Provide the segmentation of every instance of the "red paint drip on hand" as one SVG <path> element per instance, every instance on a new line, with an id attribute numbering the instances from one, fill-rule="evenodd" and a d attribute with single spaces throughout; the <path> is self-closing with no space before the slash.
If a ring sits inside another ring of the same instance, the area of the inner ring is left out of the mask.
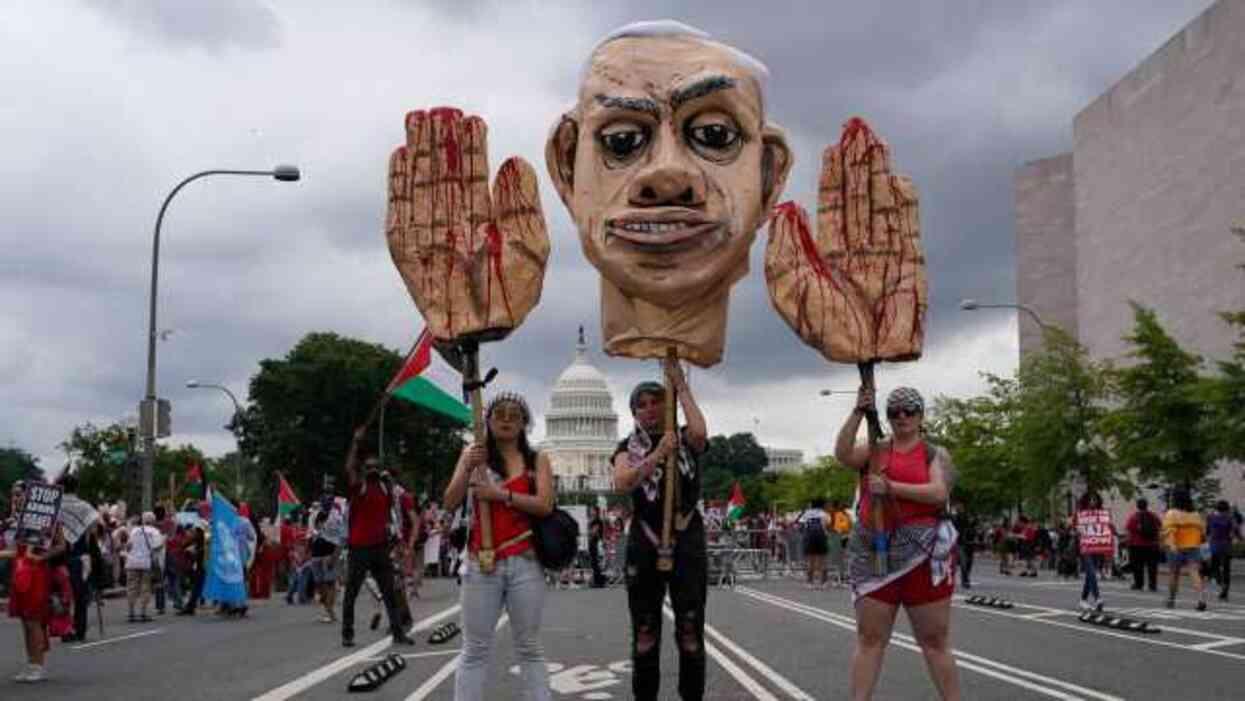
<path id="1" fill-rule="evenodd" d="M 430 111 L 430 118 L 441 123 L 443 144 L 443 160 L 447 174 L 456 175 L 461 172 L 462 149 L 457 134 L 456 128 L 462 117 L 462 111 L 455 108 L 441 107 Z"/>

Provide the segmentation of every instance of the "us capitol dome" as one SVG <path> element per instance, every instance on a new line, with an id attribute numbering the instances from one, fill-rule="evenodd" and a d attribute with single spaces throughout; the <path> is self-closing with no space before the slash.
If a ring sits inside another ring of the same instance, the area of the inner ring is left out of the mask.
<path id="1" fill-rule="evenodd" d="M 545 417 L 545 439 L 538 448 L 549 456 L 559 491 L 608 490 L 612 488 L 612 469 L 610 460 L 618 441 L 618 416 L 613 409 L 613 400 L 605 376 L 588 359 L 588 349 L 581 325 L 573 361 L 556 380 Z"/>

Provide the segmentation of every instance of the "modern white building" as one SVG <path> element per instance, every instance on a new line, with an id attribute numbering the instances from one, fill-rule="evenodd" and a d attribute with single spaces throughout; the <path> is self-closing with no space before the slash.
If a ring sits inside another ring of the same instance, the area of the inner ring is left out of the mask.
<path id="1" fill-rule="evenodd" d="M 1072 151 L 1025 164 L 1015 175 L 1017 297 L 1045 320 L 1073 334 L 1093 357 L 1129 362 L 1124 335 L 1132 328 L 1131 300 L 1153 309 L 1168 332 L 1184 347 L 1211 360 L 1229 357 L 1238 334 L 1216 312 L 1245 308 L 1245 288 L 1238 265 L 1245 253 L 1238 238 L 1229 232 L 1233 223 L 1245 214 L 1245 44 L 1245 1 L 1217 1 L 1075 116 L 1072 122 Z M 1245 505 L 1245 465 L 1224 462 L 1212 476 L 1219 478 L 1224 499 Z M 1041 332 L 1032 318 L 1019 316 L 1021 356 L 1041 346 Z M 1127 513 L 1129 507 L 1120 500 L 1114 513 Z"/>
<path id="2" fill-rule="evenodd" d="M 574 359 L 556 380 L 545 417 L 545 440 L 538 448 L 549 455 L 555 479 L 561 491 L 610 490 L 612 486 L 610 459 L 618 442 L 618 417 L 613 408 L 613 400 L 605 376 L 588 359 L 588 349 L 581 325 Z"/>
<path id="3" fill-rule="evenodd" d="M 785 449 L 763 446 L 769 461 L 765 469 L 766 472 L 778 473 L 794 471 L 799 471 L 804 466 L 804 456 L 803 451 L 794 449 Z"/>

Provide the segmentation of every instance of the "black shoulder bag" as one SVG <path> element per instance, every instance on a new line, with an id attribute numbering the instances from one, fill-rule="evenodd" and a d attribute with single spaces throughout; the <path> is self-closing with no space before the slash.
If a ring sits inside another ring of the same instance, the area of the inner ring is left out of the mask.
<path id="1" fill-rule="evenodd" d="M 579 542 L 579 526 L 575 519 L 567 512 L 559 508 L 555 505 L 550 514 L 542 518 L 530 517 L 531 523 L 532 541 L 539 563 L 546 569 L 561 570 L 573 562 L 578 552 Z M 538 494 L 534 470 L 529 470 L 528 476 L 533 495 Z"/>

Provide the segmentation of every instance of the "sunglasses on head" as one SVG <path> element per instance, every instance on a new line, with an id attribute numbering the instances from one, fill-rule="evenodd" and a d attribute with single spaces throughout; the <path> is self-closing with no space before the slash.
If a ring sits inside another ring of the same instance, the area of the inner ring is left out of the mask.
<path id="1" fill-rule="evenodd" d="M 888 409 L 887 414 L 888 418 L 911 417 L 919 416 L 921 413 L 919 410 L 910 408 L 896 408 L 894 409 Z"/>

